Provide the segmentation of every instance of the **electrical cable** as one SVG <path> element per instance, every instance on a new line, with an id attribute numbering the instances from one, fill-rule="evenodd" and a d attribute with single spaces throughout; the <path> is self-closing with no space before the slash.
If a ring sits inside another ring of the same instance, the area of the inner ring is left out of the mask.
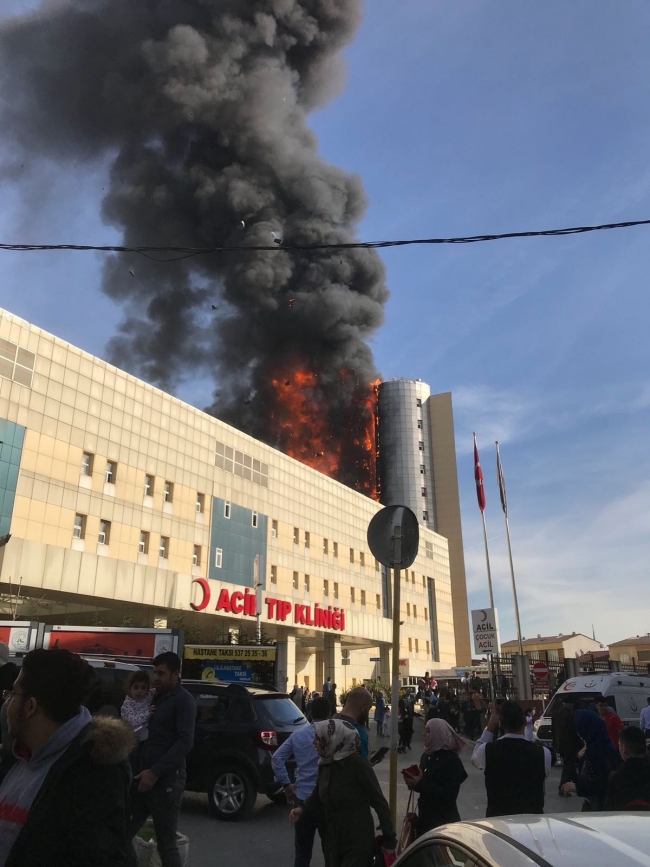
<path id="1" fill-rule="evenodd" d="M 282 252 L 312 252 L 357 249 L 381 249 L 419 245 L 466 244 L 517 238 L 554 237 L 649 225 L 650 219 L 554 229 L 500 233 L 442 238 L 427 238 L 368 242 L 358 241 L 334 243 L 308 244 L 274 243 L 270 245 L 220 245 L 209 247 L 193 247 L 144 245 L 135 247 L 112 245 L 34 244 L 0 244 L 0 251 L 32 252 L 39 251 L 91 251 L 121 253 L 134 253 L 159 262 L 172 262 L 196 256 L 215 253 Z"/>

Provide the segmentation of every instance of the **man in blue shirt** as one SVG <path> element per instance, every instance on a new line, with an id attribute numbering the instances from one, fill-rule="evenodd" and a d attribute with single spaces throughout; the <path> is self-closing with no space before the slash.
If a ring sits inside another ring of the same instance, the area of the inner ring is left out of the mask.
<path id="1" fill-rule="evenodd" d="M 288 803 L 297 806 L 301 806 L 314 789 L 317 779 L 319 757 L 314 744 L 314 724 L 307 724 L 295 730 L 290 736 L 272 755 L 272 766 L 276 778 L 283 786 Z M 295 827 L 295 867 L 309 867 L 311 860 L 315 834 L 318 829 L 323 842 L 323 822 L 322 817 L 303 812 Z M 330 714 L 330 702 L 325 698 L 320 697 L 313 700 L 311 708 L 313 722 L 329 719 Z M 296 774 L 295 783 L 291 783 L 287 772 L 286 763 L 293 756 L 296 763 Z"/>
<path id="2" fill-rule="evenodd" d="M 647 706 L 641 710 L 640 715 L 640 726 L 641 730 L 645 732 L 646 739 L 650 737 L 650 696 L 647 699 Z"/>

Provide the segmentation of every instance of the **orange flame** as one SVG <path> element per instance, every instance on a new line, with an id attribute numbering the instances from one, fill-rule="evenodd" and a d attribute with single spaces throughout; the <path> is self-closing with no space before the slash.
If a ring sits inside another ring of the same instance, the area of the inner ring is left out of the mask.
<path id="1" fill-rule="evenodd" d="M 275 396 L 269 420 L 277 446 L 286 454 L 313 468 L 350 486 L 378 501 L 376 466 L 376 414 L 378 381 L 354 389 L 349 406 L 345 411 L 346 418 L 333 421 L 330 412 L 330 401 L 316 374 L 306 366 L 300 366 L 285 374 L 272 376 L 271 383 Z M 343 380 L 350 381 L 351 374 L 344 369 L 339 372 Z"/>

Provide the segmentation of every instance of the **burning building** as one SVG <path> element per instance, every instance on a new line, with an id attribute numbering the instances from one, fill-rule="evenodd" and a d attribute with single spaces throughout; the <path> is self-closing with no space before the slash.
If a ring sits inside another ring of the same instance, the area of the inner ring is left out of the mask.
<path id="1" fill-rule="evenodd" d="M 361 0 L 62 0 L 2 22 L 0 29 L 0 115 L 4 143 L 16 159 L 2 166 L 2 178 L 29 189 L 31 171 L 108 170 L 101 216 L 121 233 L 123 247 L 225 248 L 204 256 L 110 256 L 104 261 L 102 291 L 124 308 L 123 320 L 107 351 L 113 367 L 5 313 L 0 340 L 1 423 L 14 444 L 0 525 L 10 527 L 13 536 L 3 555 L 2 583 L 23 578 L 25 589 L 83 619 L 100 607 L 106 620 L 124 615 L 165 620 L 186 611 L 199 630 L 229 629 L 251 615 L 213 602 L 252 584 L 252 560 L 257 557 L 272 604 L 264 624 L 282 648 L 285 675 L 291 680 L 301 673 L 319 688 L 324 669 L 342 681 L 338 651 L 342 640 L 361 653 L 347 673 L 356 680 L 374 671 L 363 648 L 376 649 L 386 674 L 390 629 L 385 614 L 385 575 L 367 551 L 366 525 L 379 506 L 376 469 L 377 370 L 367 340 L 381 324 L 387 293 L 382 262 L 374 249 L 348 247 L 366 207 L 361 179 L 322 160 L 307 115 L 334 96 L 342 81 L 341 51 L 353 38 L 361 16 Z M 403 656 L 407 673 L 456 659 L 447 544 L 441 495 L 434 497 L 423 522 L 423 551 L 410 574 Z M 211 377 L 213 397 L 204 414 L 169 395 L 185 378 Z M 307 603 L 345 612 L 343 636 L 303 610 Z M 397 489 L 386 470 L 382 484 L 387 497 Z M 276 618 L 292 602 L 292 617 Z"/>
<path id="2" fill-rule="evenodd" d="M 39 620 L 52 624 L 120 626 L 182 625 L 196 643 L 228 643 L 234 633 L 255 637 L 255 574 L 262 586 L 261 626 L 265 640 L 274 642 L 279 687 L 298 682 L 319 691 L 328 675 L 342 688 L 376 676 L 389 683 L 392 622 L 388 615 L 387 574 L 367 549 L 367 525 L 381 505 L 370 498 L 270 446 L 5 311 L 0 312 L 0 534 L 11 532 L 9 543 L 0 550 L 0 602 L 20 620 Z M 437 667 L 448 668 L 457 662 L 449 539 L 423 524 L 420 550 L 402 591 L 403 621 L 400 661 L 404 681 Z M 341 648 L 350 650 L 349 664 L 343 665 Z M 444 530 L 441 502 L 436 517 Z"/>

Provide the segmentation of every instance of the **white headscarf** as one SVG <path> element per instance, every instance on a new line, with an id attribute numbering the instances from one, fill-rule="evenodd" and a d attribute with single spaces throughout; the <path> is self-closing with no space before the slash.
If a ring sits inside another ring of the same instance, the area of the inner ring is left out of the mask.
<path id="1" fill-rule="evenodd" d="M 360 737 L 355 727 L 346 721 L 338 719 L 330 719 L 314 723 L 315 737 L 318 741 L 321 749 L 319 764 L 328 764 L 348 757 L 360 751 Z"/>
<path id="2" fill-rule="evenodd" d="M 430 735 L 430 739 L 429 746 L 425 748 L 425 752 L 428 756 L 440 750 L 446 750 L 458 753 L 463 750 L 465 746 L 465 742 L 454 730 L 447 722 L 441 719 L 435 718 L 428 721 L 426 725 Z"/>

